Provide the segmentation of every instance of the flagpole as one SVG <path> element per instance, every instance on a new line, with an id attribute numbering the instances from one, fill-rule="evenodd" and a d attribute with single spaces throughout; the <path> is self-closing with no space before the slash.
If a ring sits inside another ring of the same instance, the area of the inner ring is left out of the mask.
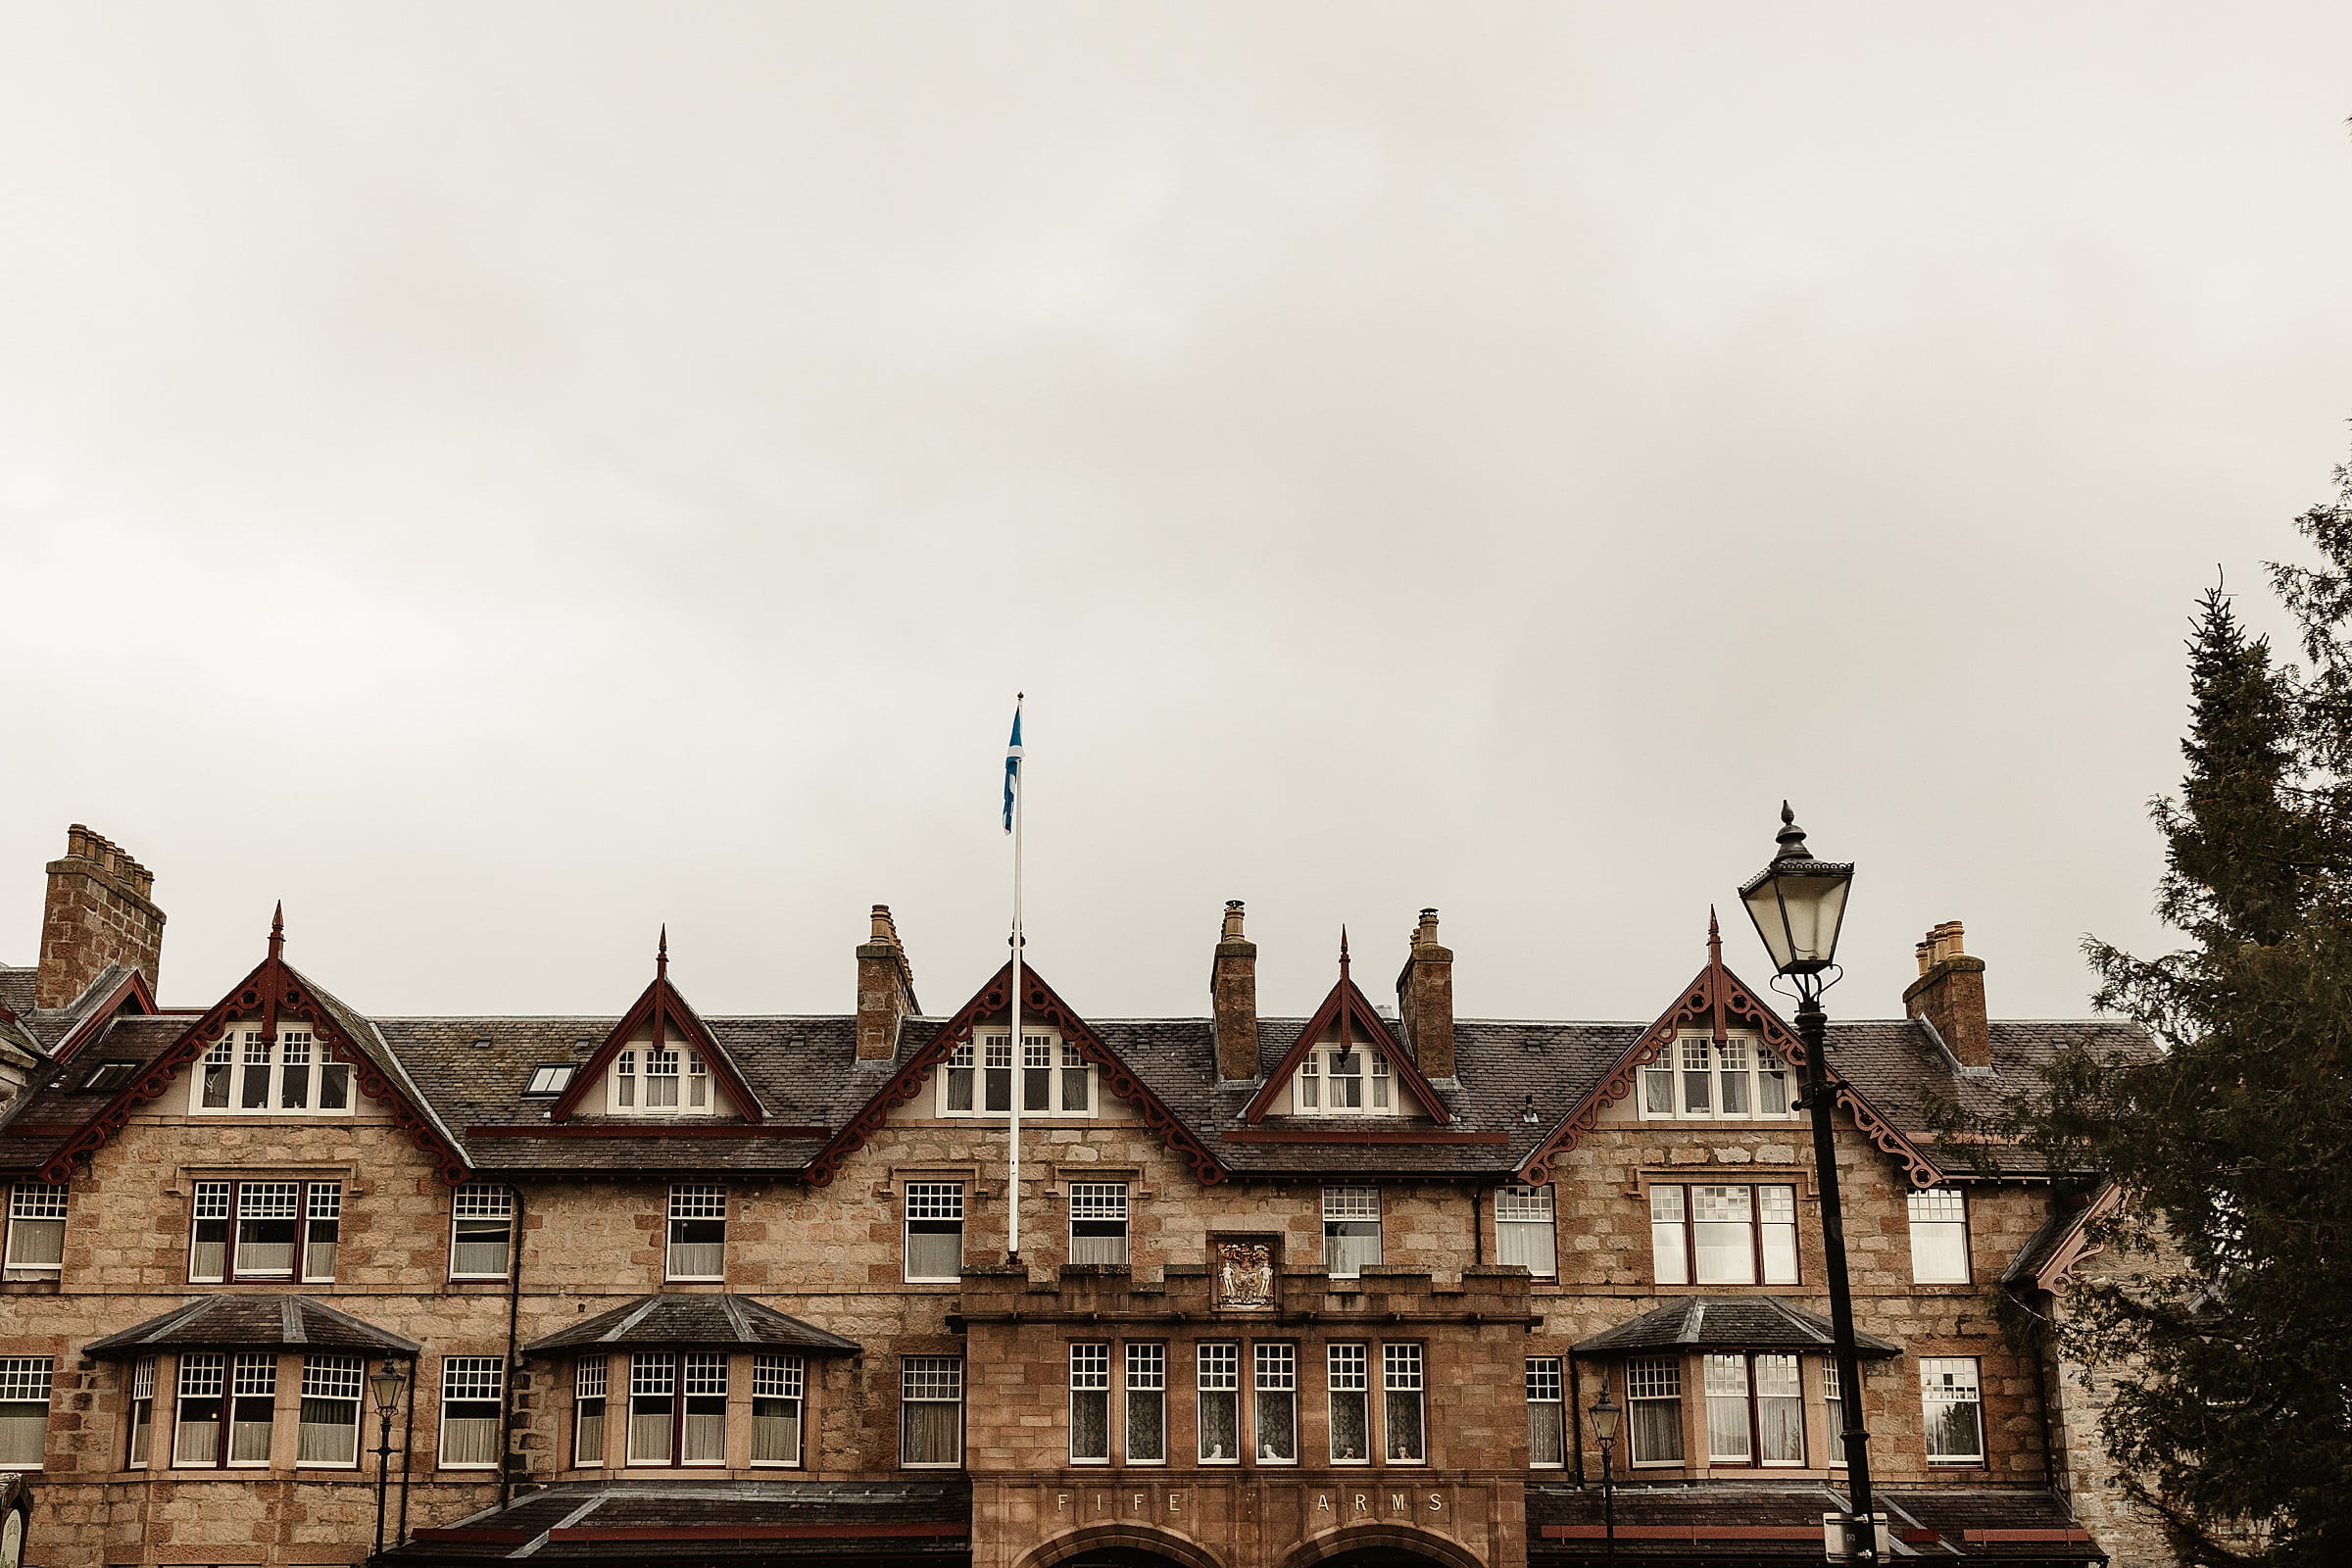
<path id="1" fill-rule="evenodd" d="M 1012 1064 L 1009 1100 L 1009 1210 L 1007 1263 L 1020 1264 L 1021 1143 L 1021 1113 L 1026 1072 L 1021 1004 L 1023 958 L 1022 903 L 1022 822 L 1025 800 L 1024 759 L 1015 761 L 1011 825 L 1013 859 L 1009 1021 Z M 1025 694 L 1016 694 L 1015 743 L 1017 747 L 1020 706 Z"/>

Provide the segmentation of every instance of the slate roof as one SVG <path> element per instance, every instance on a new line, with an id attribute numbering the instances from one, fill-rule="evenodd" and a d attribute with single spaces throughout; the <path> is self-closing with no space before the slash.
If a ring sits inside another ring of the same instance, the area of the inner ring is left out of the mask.
<path id="1" fill-rule="evenodd" d="M 1844 1489 L 1819 1482 L 1703 1482 L 1696 1484 L 1644 1485 L 1620 1480 L 1615 1487 L 1616 1555 L 1627 1559 L 1822 1563 L 1821 1514 L 1851 1506 Z M 1960 1561 L 2100 1562 L 2105 1554 L 2075 1524 L 2061 1499 L 2046 1491 L 1977 1488 L 1897 1489 L 1874 1489 L 1874 1503 L 1887 1514 L 1895 1560 L 1910 1556 Z M 1534 1483 L 1525 1489 L 1530 1559 L 1537 1564 L 1601 1558 L 1606 1552 L 1603 1495 L 1595 1474 L 1587 1485 Z M 1988 1531 L 2042 1539 L 1984 1539 Z M 1753 1531 L 1745 1539 L 1727 1532 Z"/>
<path id="2" fill-rule="evenodd" d="M 162 1349 L 226 1348 L 313 1348 L 415 1357 L 419 1346 L 304 1296 L 272 1295 L 223 1295 L 203 1298 L 85 1346 L 84 1353 L 101 1358 L 139 1355 Z"/>
<path id="3" fill-rule="evenodd" d="M 956 1563 L 968 1560 L 971 1501 L 969 1481 L 961 1476 L 937 1480 L 881 1482 L 652 1481 L 559 1483 L 443 1526 L 417 1529 L 410 1542 L 371 1561 L 427 1565 L 512 1560 L 616 1563 L 724 1561 L 748 1568 L 760 1562 L 885 1561 Z"/>
<path id="4" fill-rule="evenodd" d="M 17 1014 L 19 1024 L 45 1052 L 54 1048 L 83 1022 L 132 971 L 126 966 L 116 964 L 105 967 L 74 1002 L 62 1008 L 36 1009 L 37 967 L 0 967 L 0 1005 Z"/>
<path id="5" fill-rule="evenodd" d="M 592 1346 L 724 1346 L 733 1348 L 794 1349 L 821 1354 L 861 1353 L 862 1346 L 741 1296 L 718 1294 L 649 1296 L 585 1320 L 525 1346 L 526 1352 L 540 1356 Z"/>
<path id="6" fill-rule="evenodd" d="M 167 1052 L 197 1019 L 186 1013 L 118 1016 L 69 1062 L 48 1064 L 35 1074 L 27 1093 L 0 1115 L 0 1171 L 24 1171 L 37 1167 L 64 1144 L 73 1132 L 111 1101 L 117 1091 L 83 1092 L 75 1089 L 102 1060 L 136 1060 L 142 1067 Z"/>
<path id="7" fill-rule="evenodd" d="M 1673 1348 L 1699 1349 L 1821 1350 L 1835 1344 L 1830 1320 L 1776 1296 L 1682 1298 L 1574 1345 L 1576 1354 Z M 1857 1330 L 1857 1348 L 1864 1357 L 1879 1358 L 1900 1354 L 1900 1346 Z"/>

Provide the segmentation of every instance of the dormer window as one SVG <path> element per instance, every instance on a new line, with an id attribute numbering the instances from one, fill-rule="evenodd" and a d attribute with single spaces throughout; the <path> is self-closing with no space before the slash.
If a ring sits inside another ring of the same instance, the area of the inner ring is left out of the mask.
<path id="1" fill-rule="evenodd" d="M 709 1063 L 700 1052 L 687 1047 L 650 1044 L 623 1050 L 614 1055 L 608 1078 L 607 1109 L 610 1114 L 647 1116 L 709 1115 L 722 1109 L 722 1098 L 712 1090 Z M 557 1078 L 553 1088 L 558 1092 L 569 1082 L 570 1067 L 542 1067 L 534 1077 L 531 1093 L 548 1092 L 539 1087 L 542 1078 Z"/>
<path id="2" fill-rule="evenodd" d="M 350 1109 L 350 1065 L 332 1060 L 310 1029 L 288 1027 L 270 1039 L 260 1028 L 230 1029 L 209 1047 L 194 1077 L 191 1109 L 200 1114 L 346 1114 Z"/>
<path id="3" fill-rule="evenodd" d="M 1293 1080 L 1293 1110 L 1298 1114 L 1345 1115 L 1396 1115 L 1402 1108 L 1391 1061 L 1384 1052 L 1365 1046 L 1332 1044 L 1311 1050 L 1301 1060 Z"/>
<path id="4" fill-rule="evenodd" d="M 952 1049 L 938 1077 L 939 1114 L 948 1116 L 1008 1116 L 1016 1079 L 1013 1046 L 1009 1034 L 982 1034 Z M 1083 1052 L 1049 1033 L 1024 1034 L 1017 1076 L 1023 1116 L 1083 1117 L 1093 1116 L 1092 1068 Z"/>
<path id="5" fill-rule="evenodd" d="M 1787 1119 L 1792 1117 L 1790 1074 L 1787 1063 L 1755 1037 L 1734 1033 L 1718 1044 L 1705 1034 L 1686 1034 L 1665 1048 L 1642 1069 L 1641 1114 L 1644 1119 L 1714 1120 Z"/>

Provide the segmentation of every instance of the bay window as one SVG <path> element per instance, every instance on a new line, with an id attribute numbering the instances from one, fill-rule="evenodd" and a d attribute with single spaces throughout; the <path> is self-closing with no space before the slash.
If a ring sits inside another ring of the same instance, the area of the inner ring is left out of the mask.
<path id="1" fill-rule="evenodd" d="M 799 1466 L 802 1462 L 802 1446 L 805 1366 L 802 1356 L 779 1353 L 759 1353 L 754 1364 L 751 1461 L 756 1466 Z"/>
<path id="2" fill-rule="evenodd" d="M 962 1463 L 963 1362 L 959 1356 L 908 1356 L 902 1361 L 902 1466 L 908 1468 L 955 1468 Z"/>
<path id="3" fill-rule="evenodd" d="M 682 1357 L 682 1376 L 680 1380 L 679 1444 L 675 1462 L 681 1466 L 723 1465 L 726 1460 L 725 1425 L 729 1387 L 729 1356 L 724 1352 L 686 1352 Z"/>
<path id="4" fill-rule="evenodd" d="M 1289 1344 L 1260 1344 L 1253 1347 L 1253 1422 L 1258 1461 L 1265 1463 L 1288 1464 L 1297 1463 L 1297 1347 Z"/>
<path id="5" fill-rule="evenodd" d="M 1803 1408 L 1797 1357 L 1787 1352 L 1708 1354 L 1705 1359 L 1710 1462 L 1716 1464 L 1759 1464 L 1763 1466 L 1800 1466 L 1804 1462 Z"/>
<path id="6" fill-rule="evenodd" d="M 1704 1367 L 1709 1461 L 1713 1464 L 1749 1464 L 1753 1459 L 1746 1359 L 1743 1355 L 1715 1353 L 1704 1356 Z"/>
<path id="7" fill-rule="evenodd" d="M 444 1469 L 494 1469 L 499 1465 L 505 1362 L 496 1356 L 450 1356 L 443 1359 L 442 1399 L 438 1466 Z"/>
<path id="8" fill-rule="evenodd" d="M 1197 1345 L 1196 1388 L 1198 1398 L 1197 1436 L 1199 1460 L 1204 1464 L 1237 1464 L 1240 1456 L 1239 1381 L 1240 1347 L 1238 1343 L 1214 1342 Z"/>
<path id="9" fill-rule="evenodd" d="M 40 1280 L 60 1278 L 69 1194 L 65 1186 L 36 1181 L 15 1183 L 11 1190 L 4 1262 L 0 1269 L 8 1280 Z"/>
<path id="10" fill-rule="evenodd" d="M 1839 1370 L 1835 1359 L 1824 1357 L 1822 1364 L 1822 1376 L 1828 1448 L 1827 1463 L 1832 1467 L 1843 1467 L 1847 1462 L 1842 1436 L 1844 1429 L 1844 1412 Z"/>
<path id="11" fill-rule="evenodd" d="M 52 1395 L 54 1357 L 0 1357 L 0 1466 L 21 1470 L 39 1470 L 44 1463 L 45 1432 Z"/>
<path id="12" fill-rule="evenodd" d="M 1369 1462 L 1368 1412 L 1368 1347 L 1360 1343 L 1337 1343 L 1327 1346 L 1330 1456 L 1333 1464 L 1363 1464 Z"/>
<path id="13" fill-rule="evenodd" d="M 235 1353 L 202 1352 L 181 1355 L 172 1464 L 178 1467 L 267 1467 L 270 1461 L 276 1388 L 277 1357 L 272 1351 Z"/>
<path id="14" fill-rule="evenodd" d="M 671 1465 L 676 1438 L 676 1403 L 677 1392 L 676 1357 L 668 1352 L 637 1352 L 632 1354 L 626 1462 L 631 1465 Z"/>
<path id="15" fill-rule="evenodd" d="M 1562 1359 L 1557 1357 L 1528 1358 L 1525 1364 L 1525 1387 L 1529 1417 L 1529 1450 L 1531 1467 L 1554 1468 L 1564 1466 L 1566 1427 Z"/>
<path id="16" fill-rule="evenodd" d="M 1931 1464 L 1982 1464 L 1985 1458 L 1978 1361 L 1974 1358 L 1922 1357 L 1920 1363 L 1927 1458 Z"/>
<path id="17" fill-rule="evenodd" d="M 156 1357 L 147 1357 L 136 1360 L 131 1369 L 128 1404 L 128 1428 L 126 1436 L 124 1469 L 142 1469 L 148 1465 L 151 1451 L 157 1364 Z"/>
<path id="18" fill-rule="evenodd" d="M 573 1466 L 580 1468 L 600 1468 L 605 1464 L 609 1364 L 608 1358 L 600 1355 L 579 1360 L 574 1368 L 573 1442 Z"/>
<path id="19" fill-rule="evenodd" d="M 723 1280 L 727 1197 L 724 1186 L 705 1184 L 683 1184 L 672 1187 L 669 1199 L 666 1278 L 674 1281 Z"/>
<path id="20" fill-rule="evenodd" d="M 1538 1279 L 1556 1278 L 1557 1272 L 1553 1189 L 1549 1187 L 1507 1187 L 1499 1189 L 1494 1200 L 1498 1264 L 1524 1266 Z"/>
<path id="21" fill-rule="evenodd" d="M 1632 1359 L 1627 1366 L 1627 1403 L 1631 1460 L 1634 1465 L 1682 1465 L 1685 1455 L 1682 1412 L 1681 1362 L 1675 1357 Z"/>
<path id="22" fill-rule="evenodd" d="M 297 1463 L 304 1465 L 357 1468 L 365 1363 L 358 1356 L 311 1356 L 303 1364 Z"/>
<path id="23" fill-rule="evenodd" d="M 1915 1284 L 1968 1284 L 1971 1279 L 1970 1251 L 1965 1194 L 1956 1188 L 1936 1188 L 1907 1194 L 1909 1241 Z"/>
<path id="24" fill-rule="evenodd" d="M 1649 1188 L 1654 1277 L 1658 1284 L 1739 1285 L 1797 1283 L 1795 1190 L 1791 1185 L 1658 1185 Z"/>

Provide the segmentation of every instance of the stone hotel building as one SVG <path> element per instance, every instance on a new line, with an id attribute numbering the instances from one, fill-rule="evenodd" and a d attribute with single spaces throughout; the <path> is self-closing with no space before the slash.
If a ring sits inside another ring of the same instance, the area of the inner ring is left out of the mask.
<path id="1" fill-rule="evenodd" d="M 1838 1145 L 1866 1375 L 1841 1389 L 1832 1364 L 1812 1154 L 1793 1098 L 1801 1043 L 1692 921 L 1693 976 L 1647 1023 L 1459 1019 L 1436 911 L 1421 911 L 1388 1001 L 1359 988 L 1343 950 L 1333 986 L 1306 1016 L 1261 1017 L 1242 905 L 1224 909 L 1201 1017 L 1094 1017 L 1086 976 L 1007 968 L 929 1011 L 888 908 L 842 962 L 843 1013 L 721 1018 L 697 1011 L 665 952 L 568 1017 L 417 1017 L 361 1012 L 301 967 L 280 925 L 227 994 L 188 1008 L 158 1001 L 162 915 L 144 866 L 79 825 L 49 875 L 36 964 L 0 970 L 0 1160 L 8 1201 L 0 1329 L 0 1499 L 24 1562 L 51 1565 L 860 1564 L 865 1568 L 1252 1568 L 1815 1563 L 1845 1482 L 1831 1437 L 1842 1400 L 1862 1400 L 1896 1556 L 2050 1564 L 2146 1560 L 2146 1540 L 2098 1468 L 2088 1383 L 2003 1328 L 2060 1311 L 2102 1196 L 2014 1148 L 1938 1141 L 1930 1106 L 2001 1095 L 2075 1036 L 2132 1037 L 2116 1023 L 1989 1022 L 1983 974 L 1954 924 L 1931 932 L 1898 1017 L 1832 1025 Z M 1603 1457 L 1586 1411 L 1605 1394 L 1627 1412 L 1608 1458 L 1616 1529 L 1604 1525 Z M 1007 1111 L 1021 1106 L 1021 1248 L 1008 1255 Z"/>

